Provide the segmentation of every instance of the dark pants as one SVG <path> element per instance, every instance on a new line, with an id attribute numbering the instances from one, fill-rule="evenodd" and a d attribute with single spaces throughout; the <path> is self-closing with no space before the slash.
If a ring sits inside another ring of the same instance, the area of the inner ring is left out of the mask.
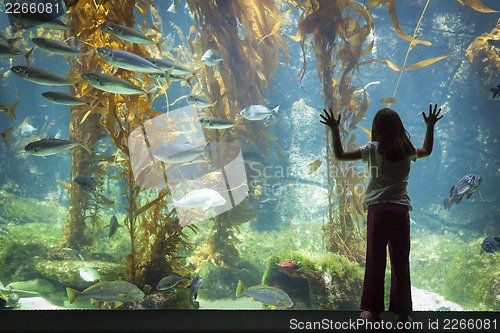
<path id="1" fill-rule="evenodd" d="M 390 311 L 403 315 L 409 315 L 412 311 L 412 305 L 410 285 L 409 255 L 410 249 L 410 225 L 409 210 L 407 206 L 392 204 L 381 203 L 368 206 L 367 223 L 367 247 L 365 272 L 361 303 L 361 309 L 373 312 L 384 312 L 384 283 L 386 264 L 386 248 L 388 244 L 391 263 Z"/>

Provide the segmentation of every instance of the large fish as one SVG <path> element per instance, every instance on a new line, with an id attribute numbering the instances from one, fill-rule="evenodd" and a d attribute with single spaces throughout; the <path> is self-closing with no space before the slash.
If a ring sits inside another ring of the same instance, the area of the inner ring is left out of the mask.
<path id="1" fill-rule="evenodd" d="M 126 281 L 102 281 L 86 289 L 82 292 L 80 292 L 71 288 L 66 288 L 70 303 L 74 303 L 78 299 L 92 299 L 100 301 L 113 302 L 127 302 L 142 299 L 145 295 L 142 291 L 133 284 Z"/>
<path id="2" fill-rule="evenodd" d="M 443 201 L 444 208 L 449 210 L 453 203 L 459 204 L 463 197 L 466 196 L 468 200 L 472 195 L 475 190 L 481 198 L 479 191 L 477 190 L 481 182 L 481 176 L 473 174 L 467 174 L 454 186 L 450 190 L 450 198 L 444 198 Z"/>
<path id="3" fill-rule="evenodd" d="M 252 120 L 252 121 L 259 120 L 263 120 L 270 116 L 280 117 L 279 116 L 279 106 L 274 107 L 276 108 L 271 109 L 265 106 L 261 105 L 252 105 L 243 109 L 240 113 L 245 119 Z"/>
<path id="4" fill-rule="evenodd" d="M 144 90 L 130 81 L 111 75 L 102 73 L 84 73 L 80 75 L 87 83 L 96 88 L 104 91 L 119 94 L 129 95 L 142 94 L 147 94 Z"/>
<path id="5" fill-rule="evenodd" d="M 177 143 L 164 144 L 154 149 L 152 153 L 154 157 L 163 162 L 170 163 L 183 163 L 193 161 L 194 159 L 207 152 L 209 146 L 209 142 L 206 143 L 204 147 L 198 147 L 188 142 L 179 144 Z"/>
<path id="6" fill-rule="evenodd" d="M 194 120 L 202 126 L 200 127 L 203 127 L 209 129 L 226 129 L 235 126 L 235 123 L 226 119 L 223 119 L 215 117 L 202 116 L 197 118 Z"/>
<path id="7" fill-rule="evenodd" d="M 161 59 L 150 57 L 145 57 L 143 58 L 147 60 L 159 68 L 166 72 L 168 72 L 171 70 L 170 74 L 175 75 L 181 75 L 190 74 L 193 72 L 188 69 L 180 65 L 175 64 L 175 63 L 168 59 Z"/>
<path id="8" fill-rule="evenodd" d="M 78 98 L 73 96 L 73 95 L 67 93 L 54 91 L 48 91 L 50 92 L 45 92 L 41 94 L 43 97 L 52 102 L 57 104 L 68 105 L 82 105 L 86 104 L 89 105 L 89 103 L 83 101 Z"/>
<path id="9" fill-rule="evenodd" d="M 156 289 L 161 291 L 170 289 L 174 287 L 182 281 L 182 280 L 187 279 L 191 279 L 191 273 L 189 273 L 184 276 L 182 276 L 178 274 L 173 274 L 165 277 L 160 280 L 156 288 Z"/>
<path id="10" fill-rule="evenodd" d="M 135 54 L 126 51 L 110 48 L 104 47 L 96 48 L 96 52 L 103 60 L 116 67 L 133 71 L 141 72 L 146 73 L 164 73 L 164 71 L 149 61 Z"/>
<path id="11" fill-rule="evenodd" d="M 148 37 L 144 34 L 131 28 L 126 26 L 120 25 L 112 21 L 108 20 L 100 25 L 99 29 L 104 32 L 118 37 L 122 39 L 132 43 L 145 44 L 155 44 L 158 43 Z"/>
<path id="12" fill-rule="evenodd" d="M 51 138 L 49 139 L 44 139 L 30 143 L 24 148 L 27 153 L 38 156 L 46 156 L 60 153 L 82 144 L 67 140 L 63 140 Z"/>
<path id="13" fill-rule="evenodd" d="M 65 56 L 74 56 L 85 55 L 77 49 L 70 46 L 62 42 L 56 40 L 45 38 L 32 38 L 33 43 L 39 47 L 53 53 Z"/>
<path id="14" fill-rule="evenodd" d="M 218 50 L 212 49 L 208 49 L 203 55 L 201 59 L 201 60 L 205 65 L 210 66 L 214 66 L 216 65 L 223 60 L 223 56 L 222 55 Z"/>
<path id="15" fill-rule="evenodd" d="M 190 191 L 185 196 L 178 200 L 171 198 L 168 199 L 173 201 L 167 205 L 168 209 L 172 209 L 174 206 L 178 208 L 200 208 L 206 211 L 211 207 L 215 207 L 225 205 L 226 201 L 219 192 L 207 188 Z"/>
<path id="16" fill-rule="evenodd" d="M 255 300 L 260 302 L 264 304 L 282 308 L 287 308 L 293 306 L 293 302 L 287 293 L 282 290 L 278 288 L 271 287 L 264 285 L 254 286 L 246 289 L 240 279 L 237 286 L 236 295 L 238 298 L 244 294 L 251 297 Z"/>
<path id="17" fill-rule="evenodd" d="M 39 84 L 53 86 L 70 86 L 74 84 L 74 83 L 63 77 L 48 71 L 39 68 L 23 66 L 11 66 L 11 71 L 20 77 L 28 81 L 33 82 Z"/>

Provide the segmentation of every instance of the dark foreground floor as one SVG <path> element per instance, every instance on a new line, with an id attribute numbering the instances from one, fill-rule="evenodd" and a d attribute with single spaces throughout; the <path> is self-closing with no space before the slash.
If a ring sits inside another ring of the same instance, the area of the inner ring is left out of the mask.
<path id="1" fill-rule="evenodd" d="M 370 324 L 358 319 L 360 311 L 260 311 L 242 310 L 238 311 L 222 310 L 177 310 L 129 311 L 37 310 L 32 311 L 0 311 L 0 332 L 83 332 L 136 332 L 211 331 L 225 331 L 232 332 L 245 330 L 260 331 L 282 331 L 286 330 L 303 331 L 314 329 L 328 331 L 364 332 L 371 329 L 397 332 L 403 330 L 397 324 L 395 313 L 385 313 L 381 315 L 383 323 Z M 411 332 L 500 332 L 500 312 L 415 312 L 412 317 L 414 321 Z"/>

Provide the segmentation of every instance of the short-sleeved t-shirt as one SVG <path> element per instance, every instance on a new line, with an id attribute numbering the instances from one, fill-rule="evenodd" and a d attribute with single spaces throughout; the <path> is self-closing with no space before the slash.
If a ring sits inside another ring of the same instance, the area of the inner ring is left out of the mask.
<path id="1" fill-rule="evenodd" d="M 390 203 L 408 206 L 410 210 L 412 209 L 407 191 L 407 185 L 409 177 L 410 167 L 411 162 L 415 162 L 417 158 L 416 149 L 414 154 L 397 161 L 390 161 L 383 157 L 378 150 L 378 142 L 373 141 L 359 148 L 362 156 L 362 161 L 367 164 L 368 172 L 370 176 L 363 203 L 363 209 L 367 209 L 369 205 L 377 203 Z"/>

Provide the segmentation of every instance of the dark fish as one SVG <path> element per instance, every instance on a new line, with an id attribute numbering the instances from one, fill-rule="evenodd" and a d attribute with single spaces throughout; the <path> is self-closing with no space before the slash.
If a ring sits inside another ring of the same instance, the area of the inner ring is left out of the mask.
<path id="1" fill-rule="evenodd" d="M 483 241 L 481 245 L 481 250 L 480 254 L 487 253 L 493 253 L 500 252 L 500 238 L 496 237 L 492 238 L 493 237 L 486 237 Z"/>
<path id="2" fill-rule="evenodd" d="M 489 39 L 487 40 L 488 44 L 489 44 L 495 47 L 500 48 L 500 39 L 498 38 L 496 39 Z"/>
<path id="3" fill-rule="evenodd" d="M 38 141 L 32 142 L 25 146 L 25 151 L 33 155 L 40 156 L 46 156 L 60 153 L 82 144 L 73 142 L 73 141 L 50 138 L 51 139 L 43 139 Z"/>
<path id="4" fill-rule="evenodd" d="M 110 224 L 108 226 L 110 229 L 108 234 L 108 238 L 111 238 L 116 232 L 118 228 L 123 226 L 119 225 L 118 221 L 115 215 L 113 215 L 110 220 Z"/>
<path id="5" fill-rule="evenodd" d="M 146 299 L 139 303 L 139 309 L 142 310 L 154 310 L 158 309 L 158 307 L 156 303 L 151 299 Z"/>
<path id="6" fill-rule="evenodd" d="M 33 13 L 28 12 L 26 13 L 14 14 L 10 14 L 24 23 L 35 26 L 40 26 L 44 28 L 50 29 L 65 30 L 70 30 L 63 22 L 51 15 L 45 12 L 37 11 Z"/>
<path id="7" fill-rule="evenodd" d="M 500 94 L 500 85 L 498 85 L 494 88 L 490 88 L 489 91 L 493 93 L 492 98 L 493 99 L 498 95 Z"/>
<path id="8" fill-rule="evenodd" d="M 184 276 L 182 276 L 178 274 L 173 274 L 165 277 L 160 280 L 157 286 L 157 290 L 166 290 L 170 289 L 174 287 L 183 280 L 186 279 L 191 279 L 191 273 L 189 273 Z"/>
<path id="9" fill-rule="evenodd" d="M 86 191 L 91 191 L 91 192 L 95 191 L 96 187 L 94 179 L 92 177 L 84 175 L 77 175 L 77 176 L 73 178 L 73 181 L 78 184 Z"/>
<path id="10" fill-rule="evenodd" d="M 17 57 L 24 56 L 24 54 L 18 49 L 14 47 L 11 48 L 8 44 L 2 43 L 0 43 L 0 58 L 8 59 Z"/>
<path id="11" fill-rule="evenodd" d="M 89 105 L 90 103 L 85 102 L 78 98 L 70 94 L 62 92 L 50 91 L 49 92 L 45 92 L 41 94 L 43 97 L 52 102 L 57 104 L 68 105 L 82 105 L 86 104 Z"/>
<path id="12" fill-rule="evenodd" d="M 190 288 L 189 294 L 189 298 L 194 308 L 197 309 L 199 308 L 199 302 L 196 301 L 198 293 L 199 290 L 202 284 L 203 280 L 200 276 L 197 276 L 192 279 L 191 284 L 187 287 Z"/>
<path id="13" fill-rule="evenodd" d="M 466 196 L 468 200 L 475 190 L 481 198 L 479 191 L 477 190 L 481 182 L 481 176 L 473 174 L 468 174 L 462 178 L 457 184 L 450 189 L 450 198 L 444 198 L 443 201 L 444 208 L 449 210 L 449 209 L 453 203 L 459 204 L 463 197 Z"/>

